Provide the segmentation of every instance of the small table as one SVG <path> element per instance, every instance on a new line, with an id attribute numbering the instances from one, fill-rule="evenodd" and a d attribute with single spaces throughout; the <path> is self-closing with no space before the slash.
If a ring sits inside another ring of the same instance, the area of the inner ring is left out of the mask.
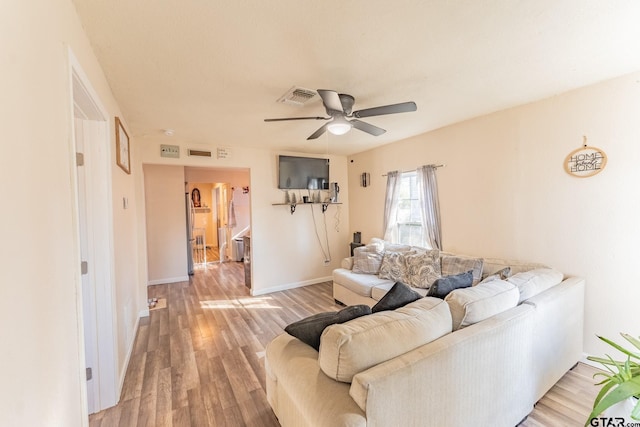
<path id="1" fill-rule="evenodd" d="M 354 256 L 354 249 L 358 247 L 364 246 L 364 244 L 363 243 L 359 243 L 351 242 L 350 245 L 350 255 L 353 256 Z"/>

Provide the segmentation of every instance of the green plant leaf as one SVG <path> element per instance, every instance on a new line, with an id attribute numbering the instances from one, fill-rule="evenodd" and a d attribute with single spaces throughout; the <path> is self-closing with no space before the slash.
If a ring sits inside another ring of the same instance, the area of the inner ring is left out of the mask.
<path id="1" fill-rule="evenodd" d="M 604 337 L 600 336 L 598 336 L 598 338 L 616 349 L 621 352 L 627 355 L 635 358 L 640 359 L 640 354 L 638 354 L 634 353 L 629 350 L 628 350 L 616 343 Z M 622 334 L 623 337 L 629 336 L 630 337 L 628 334 Z M 635 345 L 633 342 L 631 343 Z"/>
<path id="2" fill-rule="evenodd" d="M 635 378 L 624 383 L 620 384 L 612 390 L 594 406 L 593 410 L 589 416 L 587 423 L 593 418 L 596 417 L 604 411 L 613 405 L 635 395 L 640 394 L 640 378 Z"/>
<path id="3" fill-rule="evenodd" d="M 628 334 L 624 333 L 621 333 L 622 337 L 624 338 L 633 345 L 639 350 L 640 350 L 640 340 Z M 633 353 L 634 357 L 638 359 L 640 359 L 640 353 Z"/>
<path id="4" fill-rule="evenodd" d="M 633 409 L 631 414 L 631 418 L 635 420 L 640 420 L 640 399 L 636 399 L 636 404 Z"/>

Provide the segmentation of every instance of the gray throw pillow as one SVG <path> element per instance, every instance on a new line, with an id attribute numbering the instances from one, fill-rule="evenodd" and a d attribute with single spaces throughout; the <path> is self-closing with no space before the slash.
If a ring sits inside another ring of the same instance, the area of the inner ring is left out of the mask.
<path id="1" fill-rule="evenodd" d="M 396 282 L 393 286 L 370 310 L 374 313 L 387 310 L 394 310 L 419 299 L 423 296 L 402 282 Z"/>
<path id="2" fill-rule="evenodd" d="M 463 288 L 470 287 L 473 282 L 473 271 L 468 271 L 468 272 L 455 275 L 445 276 L 438 279 L 432 284 L 428 291 L 427 296 L 437 297 L 443 299 L 453 290 Z"/>
<path id="3" fill-rule="evenodd" d="M 370 307 L 366 305 L 353 305 L 345 308 L 337 312 L 331 312 L 319 313 L 308 317 L 296 322 L 292 323 L 285 327 L 285 332 L 297 338 L 312 347 L 318 351 L 320 344 L 320 338 L 325 328 L 333 324 L 342 323 L 371 313 L 372 311 Z"/>

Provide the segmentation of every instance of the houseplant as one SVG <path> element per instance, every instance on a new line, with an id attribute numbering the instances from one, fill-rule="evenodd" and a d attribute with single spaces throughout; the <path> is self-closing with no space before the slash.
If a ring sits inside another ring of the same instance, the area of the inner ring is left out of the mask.
<path id="1" fill-rule="evenodd" d="M 607 354 L 605 358 L 590 356 L 587 359 L 601 364 L 607 372 L 595 373 L 594 377 L 603 377 L 602 381 L 596 384 L 602 387 L 594 402 L 593 409 L 584 425 L 589 425 L 590 421 L 612 406 L 630 398 L 635 400 L 630 416 L 633 420 L 640 420 L 640 404 L 638 400 L 640 393 L 640 340 L 628 334 L 621 333 L 622 337 L 632 344 L 635 349 L 629 350 L 606 338 L 599 336 L 597 337 L 628 357 L 625 361 L 617 361 Z"/>

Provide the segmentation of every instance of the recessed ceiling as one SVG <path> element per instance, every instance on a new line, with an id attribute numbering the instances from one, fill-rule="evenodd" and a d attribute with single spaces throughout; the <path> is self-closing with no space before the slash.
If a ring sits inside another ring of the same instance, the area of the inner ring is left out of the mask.
<path id="1" fill-rule="evenodd" d="M 175 129 L 173 140 L 227 146 L 241 146 L 315 153 L 353 154 L 477 116 L 526 103 L 631 72 L 640 70 L 640 0 L 423 1 L 331 0 L 226 1 L 74 0 L 86 31 L 128 125 L 131 136 L 138 141 L 165 139 L 164 129 Z M 293 86 L 315 89 L 329 89 L 355 96 L 354 110 L 414 100 L 419 108 L 416 112 L 368 118 L 370 123 L 388 130 L 378 138 L 355 130 L 339 137 L 328 133 L 313 142 L 305 139 L 323 123 L 314 120 L 264 123 L 263 118 L 325 115 L 319 97 L 301 106 L 276 101 Z"/>

